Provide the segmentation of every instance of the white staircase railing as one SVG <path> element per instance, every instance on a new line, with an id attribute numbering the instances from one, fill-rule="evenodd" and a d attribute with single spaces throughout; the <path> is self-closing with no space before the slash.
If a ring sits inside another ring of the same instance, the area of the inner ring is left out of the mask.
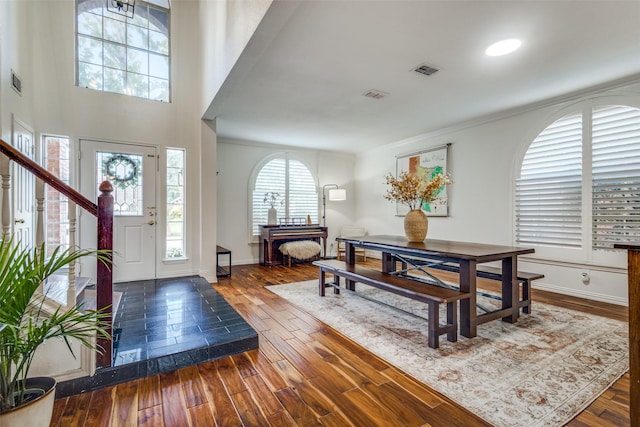
<path id="1" fill-rule="evenodd" d="M 50 309 L 54 309 L 61 305 L 72 306 L 76 304 L 76 261 L 70 264 L 66 273 L 66 280 L 60 281 L 56 286 L 65 286 L 67 289 L 57 289 L 45 292 L 44 284 L 40 285 L 39 291 L 47 300 L 44 306 Z M 0 213 L 0 220 L 3 236 L 10 236 L 13 231 L 11 200 L 11 170 L 9 158 L 3 154 L 0 154 L 0 171 L 2 194 L 2 209 Z M 45 182 L 36 177 L 35 182 L 35 247 L 41 247 L 45 242 Z M 76 248 L 77 207 L 73 201 L 68 200 L 69 242 L 70 248 Z"/>

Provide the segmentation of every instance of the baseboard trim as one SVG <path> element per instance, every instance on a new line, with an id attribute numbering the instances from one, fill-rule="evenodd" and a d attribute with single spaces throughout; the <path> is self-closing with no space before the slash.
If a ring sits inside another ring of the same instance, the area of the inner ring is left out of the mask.
<path id="1" fill-rule="evenodd" d="M 624 306 L 628 306 L 628 299 L 621 297 L 614 297 L 607 295 L 573 289 L 569 289 L 562 287 L 536 282 L 532 286 L 533 289 L 541 290 L 555 293 L 565 295 L 581 298 Z"/>

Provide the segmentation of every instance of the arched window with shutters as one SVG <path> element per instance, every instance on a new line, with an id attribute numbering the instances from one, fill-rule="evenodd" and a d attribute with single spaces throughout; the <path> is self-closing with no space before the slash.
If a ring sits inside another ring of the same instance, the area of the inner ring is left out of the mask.
<path id="1" fill-rule="evenodd" d="M 256 237 L 259 233 L 259 226 L 267 224 L 268 218 L 268 211 L 271 206 L 270 201 L 265 202 L 265 194 L 270 193 L 277 193 L 278 197 L 274 205 L 278 213 L 278 219 L 295 218 L 300 221 L 306 221 L 307 216 L 311 217 L 312 223 L 318 224 L 318 197 L 316 180 L 309 168 L 300 160 L 293 158 L 288 153 L 282 153 L 265 160 L 255 175 L 252 186 L 251 221 L 251 234 Z"/>
<path id="2" fill-rule="evenodd" d="M 555 259 L 610 265 L 611 251 L 615 243 L 640 240 L 640 109 L 622 104 L 586 108 L 558 119 L 542 131 L 532 142 L 524 156 L 516 184 L 515 239 L 518 244 L 538 247 L 537 252 L 554 254 Z"/>

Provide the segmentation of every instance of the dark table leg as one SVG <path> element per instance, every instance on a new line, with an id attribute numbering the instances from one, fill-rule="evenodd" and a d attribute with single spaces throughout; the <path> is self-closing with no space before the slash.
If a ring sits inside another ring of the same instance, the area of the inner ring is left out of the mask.
<path id="1" fill-rule="evenodd" d="M 468 338 L 474 338 L 477 334 L 477 325 L 475 321 L 477 316 L 476 309 L 476 261 L 461 260 L 459 266 L 459 278 L 461 291 L 470 293 L 470 298 L 460 300 L 460 334 Z"/>
<path id="2" fill-rule="evenodd" d="M 511 308 L 511 315 L 503 317 L 502 320 L 511 323 L 517 322 L 519 315 L 519 286 L 517 276 L 517 257 L 515 256 L 502 259 L 502 308 L 505 309 Z"/>
<path id="3" fill-rule="evenodd" d="M 356 261 L 355 252 L 355 247 L 349 242 L 345 242 L 345 261 L 347 265 L 354 266 Z M 345 279 L 345 288 L 352 291 L 355 291 L 355 282 L 351 280 Z"/>
<path id="4" fill-rule="evenodd" d="M 382 271 L 386 273 L 391 273 L 396 271 L 396 264 L 394 256 L 391 253 L 387 252 L 383 252 L 382 255 Z"/>
<path id="5" fill-rule="evenodd" d="M 323 256 L 326 260 L 327 258 L 327 251 L 326 253 L 327 245 L 327 239 L 328 238 L 324 237 L 322 239 L 321 237 L 323 244 Z"/>

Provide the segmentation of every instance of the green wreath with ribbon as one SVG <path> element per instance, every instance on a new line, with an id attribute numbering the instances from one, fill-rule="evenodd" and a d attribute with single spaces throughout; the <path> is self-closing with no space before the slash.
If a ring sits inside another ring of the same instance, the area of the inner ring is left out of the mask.
<path id="1" fill-rule="evenodd" d="M 137 185 L 139 174 L 139 162 L 124 154 L 114 154 L 105 161 L 103 163 L 103 174 L 111 181 L 113 185 L 125 190 L 129 186 Z M 119 165 L 124 165 L 124 175 L 119 175 L 117 169 Z"/>

